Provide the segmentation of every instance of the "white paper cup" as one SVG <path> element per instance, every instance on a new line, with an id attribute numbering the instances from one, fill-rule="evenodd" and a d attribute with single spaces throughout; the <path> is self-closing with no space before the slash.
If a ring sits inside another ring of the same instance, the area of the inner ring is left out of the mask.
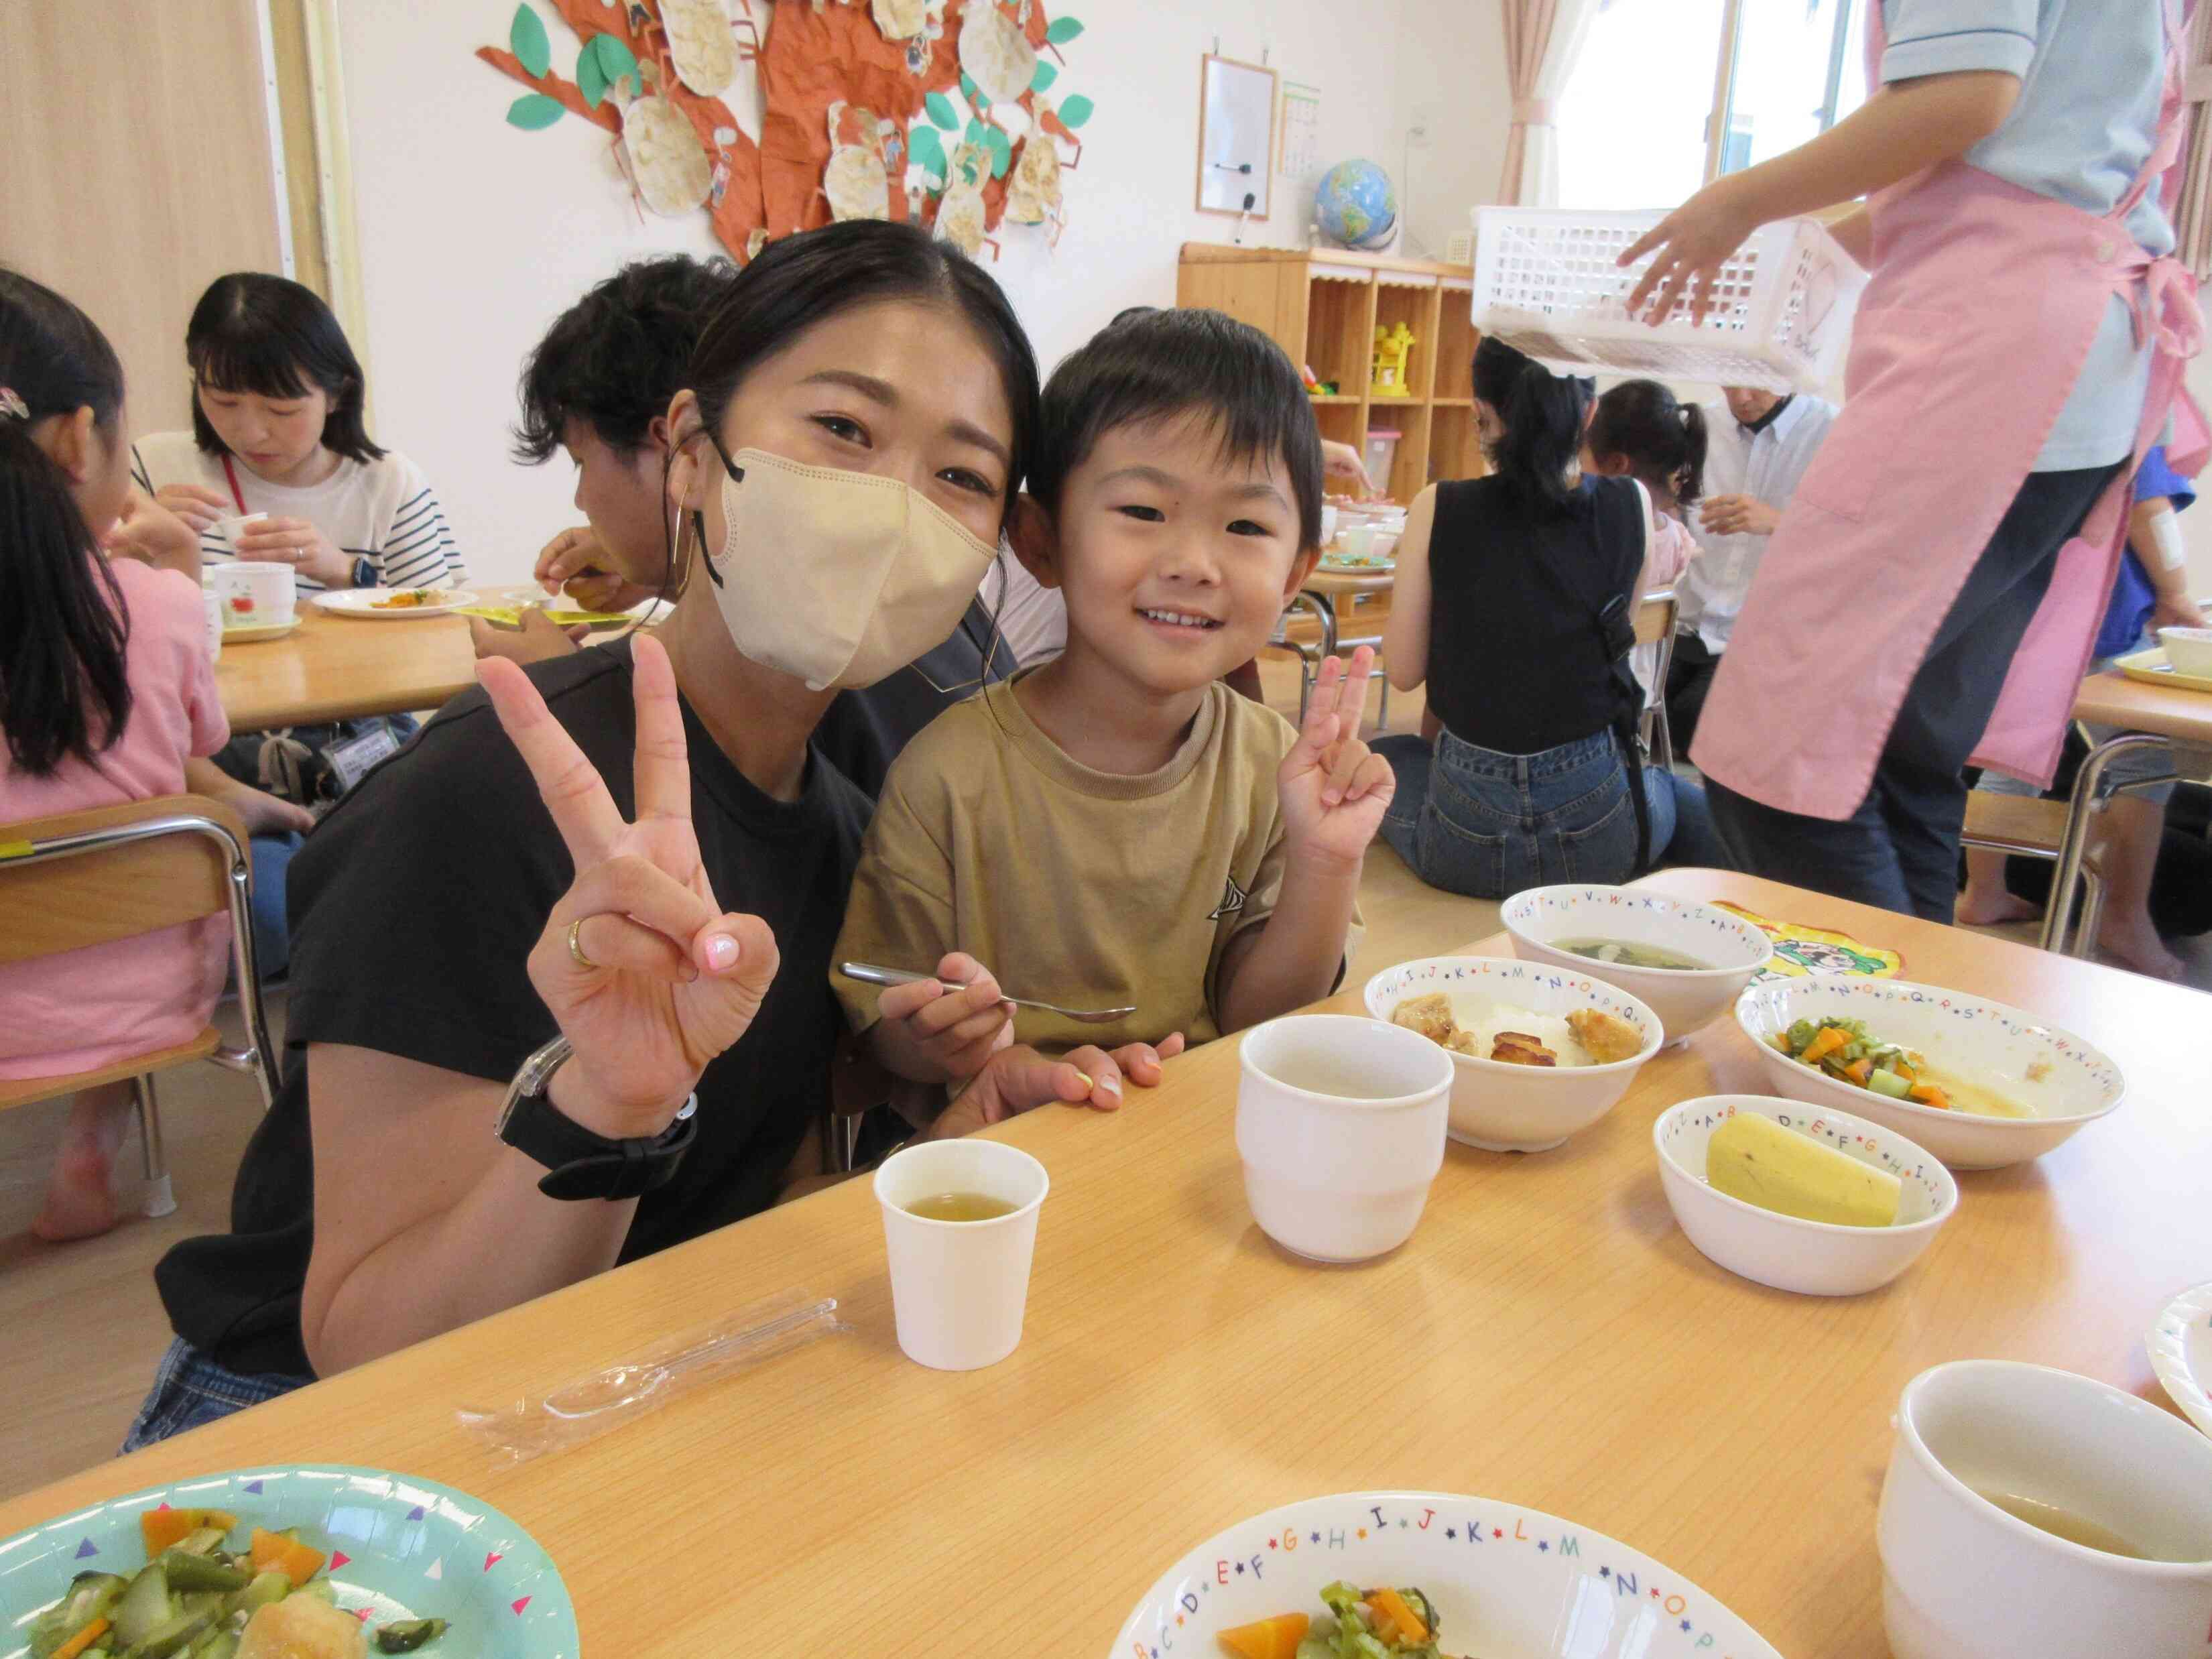
<path id="1" fill-rule="evenodd" d="M 1020 1341 L 1039 1211 L 1050 1186 L 1045 1169 L 1034 1157 L 1003 1143 L 970 1138 L 925 1143 L 907 1148 L 885 1161 L 873 1177 L 885 1235 L 897 1340 L 907 1357 L 936 1370 L 966 1370 L 988 1367 L 1007 1357 Z M 975 1222 L 939 1221 L 915 1216 L 905 1206 L 921 1199 L 948 1193 L 980 1193 L 1017 1206 L 1008 1215 Z"/>
<path id="2" fill-rule="evenodd" d="M 222 598 L 225 625 L 233 629 L 283 626 L 294 621 L 296 611 L 296 576 L 292 566 L 264 561 L 236 561 L 212 568 L 209 583 Z"/>
<path id="3" fill-rule="evenodd" d="M 1904 1389 L 1877 1525 L 1886 1632 L 1895 1659 L 2145 1659 L 2203 1653 L 2212 1629 L 2212 1442 L 2160 1408 L 2106 1384 L 2061 1370 L 2015 1362 L 1975 1360 L 1943 1364 L 1919 1375 Z M 1991 1491 L 2063 1508 L 2116 1532 L 2156 1559 L 2136 1559 L 2085 1547 L 2027 1524 L 1978 1495 Z"/>
<path id="4" fill-rule="evenodd" d="M 1350 1016 L 1305 1015 L 1281 1018 L 1255 1028 L 1243 1037 L 1236 1133 L 1249 1203 L 1257 1223 L 1276 1243 L 1297 1255 L 1328 1262 L 1361 1261 L 1395 1249 L 1412 1236 L 1443 1156 L 1454 1073 L 1449 1052 L 1413 1030 Z M 1333 1092 L 1322 1085 L 1340 1082 L 1358 1087 L 1358 1095 Z"/>
<path id="5" fill-rule="evenodd" d="M 225 606 L 222 596 L 211 586 L 203 587 L 207 649 L 211 661 L 219 660 L 222 651 Z"/>
<path id="6" fill-rule="evenodd" d="M 239 535 L 247 526 L 266 520 L 269 515 L 264 511 L 248 514 L 226 515 L 216 519 L 215 527 L 227 546 L 236 553 Z"/>

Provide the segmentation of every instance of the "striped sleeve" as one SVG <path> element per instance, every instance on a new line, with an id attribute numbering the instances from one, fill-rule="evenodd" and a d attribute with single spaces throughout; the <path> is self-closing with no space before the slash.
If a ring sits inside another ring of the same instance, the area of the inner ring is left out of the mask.
<path id="1" fill-rule="evenodd" d="M 379 570 L 380 586 L 392 588 L 460 586 L 466 579 L 465 568 L 441 507 L 428 480 L 409 462 L 400 502 L 380 545 L 370 554 Z"/>

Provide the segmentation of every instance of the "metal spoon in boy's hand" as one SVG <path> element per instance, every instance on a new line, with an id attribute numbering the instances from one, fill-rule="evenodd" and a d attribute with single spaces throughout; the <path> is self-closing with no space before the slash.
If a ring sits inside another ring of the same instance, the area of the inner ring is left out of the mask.
<path id="1" fill-rule="evenodd" d="M 964 982 L 942 980 L 939 976 L 855 962 L 840 962 L 837 973 L 857 981 L 886 987 L 921 983 L 935 980 L 955 989 L 964 988 Z M 1006 1003 L 1057 1015 L 1080 1024 L 1100 1024 L 1115 1023 L 1138 1012 L 1134 1006 L 1100 1010 L 1078 1011 L 1041 1001 L 1003 994 L 1000 1000 Z"/>

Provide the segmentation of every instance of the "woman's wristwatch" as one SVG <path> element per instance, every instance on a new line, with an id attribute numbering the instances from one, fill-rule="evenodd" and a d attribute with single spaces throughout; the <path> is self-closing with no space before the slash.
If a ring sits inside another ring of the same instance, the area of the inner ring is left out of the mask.
<path id="1" fill-rule="evenodd" d="M 557 1036 L 526 1059 L 512 1080 L 495 1129 L 498 1139 L 548 1169 L 538 1185 L 544 1194 L 559 1200 L 618 1200 L 642 1196 L 672 1180 L 696 1136 L 697 1096 L 695 1091 L 667 1129 L 653 1138 L 611 1139 L 574 1122 L 552 1103 L 547 1093 L 553 1074 L 574 1053 L 567 1036 Z"/>
<path id="2" fill-rule="evenodd" d="M 365 556 L 354 558 L 351 566 L 352 585 L 357 589 L 376 587 L 379 584 L 380 573 L 374 561 Z"/>

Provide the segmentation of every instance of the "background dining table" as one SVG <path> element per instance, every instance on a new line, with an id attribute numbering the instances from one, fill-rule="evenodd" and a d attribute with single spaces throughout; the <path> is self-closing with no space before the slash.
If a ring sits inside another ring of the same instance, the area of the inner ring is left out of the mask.
<path id="1" fill-rule="evenodd" d="M 300 626 L 286 636 L 244 643 L 228 641 L 214 667 L 219 697 L 234 733 L 386 714 L 431 710 L 474 684 L 474 654 L 466 617 L 454 615 L 367 619 L 328 614 L 303 596 L 299 605 Z"/>
<path id="2" fill-rule="evenodd" d="M 2212 1125 L 2203 1054 L 2212 997 L 2075 960 L 1732 874 L 1676 870 L 1643 884 L 1897 949 L 1906 976 L 2008 1001 L 2066 1024 L 2116 1058 L 2130 1085 L 2121 1109 L 2034 1164 L 1960 1176 L 1961 1208 L 1916 1267 L 1886 1290 L 1843 1301 L 1788 1295 L 1738 1279 L 1698 1255 L 1672 1220 L 1656 1171 L 1650 1127 L 1663 1107 L 1711 1091 L 1760 1091 L 1758 1056 L 1728 1017 L 1652 1060 L 1613 1113 L 1554 1152 L 1523 1157 L 1451 1147 L 1412 1241 L 1372 1264 L 1329 1269 L 1291 1258 L 1261 1235 L 1246 1208 L 1233 1138 L 1239 1047 L 1231 1039 L 1191 1052 L 1115 1114 L 1048 1108 L 990 1132 L 1033 1152 L 1050 1170 L 1022 1346 L 994 1369 L 944 1375 L 905 1361 L 895 1344 L 877 1205 L 866 1180 L 850 1182 L 349 1372 L 215 1425 L 0 1505 L 0 1535 L 160 1480 L 294 1459 L 367 1464 L 457 1485 L 528 1527 L 567 1577 L 586 1653 L 649 1658 L 738 1651 L 772 1618 L 811 1651 L 1104 1657 L 1136 1599 L 1186 1550 L 1245 1516 L 1309 1495 L 1388 1486 L 1463 1492 L 1559 1514 L 1652 1555 L 1729 1606 L 1788 1656 L 1882 1654 L 1874 1519 L 1899 1389 L 1925 1366 L 1971 1355 L 2042 1361 L 2158 1398 L 2142 1338 L 2172 1294 L 2212 1276 Z M 456 1407 L 502 1402 L 632 1356 L 661 1337 L 787 1288 L 838 1297 L 851 1329 L 699 1390 L 600 1438 L 515 1466 L 497 1462 L 456 1425 Z M 1369 963 L 1323 1008 L 1354 1013 Z"/>

